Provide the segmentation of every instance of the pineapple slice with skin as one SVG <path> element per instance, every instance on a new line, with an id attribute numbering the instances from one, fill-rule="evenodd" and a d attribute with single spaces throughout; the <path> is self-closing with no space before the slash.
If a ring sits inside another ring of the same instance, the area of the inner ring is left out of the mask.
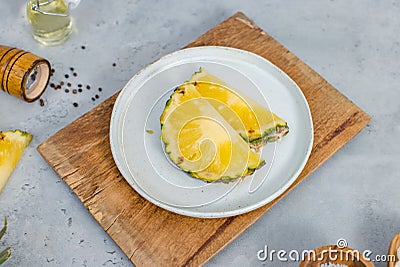
<path id="1" fill-rule="evenodd" d="M 207 99 L 203 98 L 197 91 L 192 83 L 186 83 L 176 89 L 167 102 L 164 110 L 160 118 L 162 136 L 161 137 L 165 145 L 165 150 L 173 162 L 184 171 L 188 173 L 195 178 L 210 182 L 221 181 L 226 183 L 251 174 L 258 168 L 264 165 L 264 161 L 258 154 L 251 150 L 249 146 L 212 106 Z"/>
<path id="2" fill-rule="evenodd" d="M 28 146 L 32 138 L 32 134 L 18 130 L 13 131 L 0 132 L 0 192 L 1 192 L 22 155 L 23 152 L 26 146 Z"/>
<path id="3" fill-rule="evenodd" d="M 286 122 L 275 114 L 249 97 L 237 92 L 225 82 L 214 76 L 202 68 L 191 76 L 190 81 L 195 83 L 196 88 L 200 95 L 207 98 L 217 100 L 210 102 L 214 107 L 224 118 L 239 134 L 244 139 L 248 142 L 251 147 L 257 150 L 262 146 L 268 142 L 274 142 L 279 140 L 289 132 L 289 128 Z M 232 117 L 232 111 L 238 115 Z"/>

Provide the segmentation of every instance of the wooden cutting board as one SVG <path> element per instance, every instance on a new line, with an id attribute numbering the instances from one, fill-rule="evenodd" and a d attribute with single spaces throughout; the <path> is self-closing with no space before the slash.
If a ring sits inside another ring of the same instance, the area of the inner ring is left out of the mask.
<path id="1" fill-rule="evenodd" d="M 250 226 L 284 196 L 360 131 L 370 120 L 369 116 L 344 96 L 312 69 L 256 25 L 242 13 L 238 13 L 212 29 L 187 46 L 189 47 L 211 45 L 228 46 L 247 50 L 264 57 L 287 73 L 301 88 L 310 106 L 314 124 L 314 141 L 313 150 L 308 162 L 300 176 L 290 188 L 274 201 L 252 212 L 234 217 L 218 219 L 201 219 L 182 216 L 164 210 L 148 202 L 135 192 L 122 177 L 114 162 L 109 145 L 109 126 L 112 109 L 117 96 L 116 94 L 86 114 L 57 133 L 39 146 L 38 150 L 50 165 L 74 192 L 102 227 L 120 247 L 133 263 L 138 266 L 196 266 L 204 263 Z"/>

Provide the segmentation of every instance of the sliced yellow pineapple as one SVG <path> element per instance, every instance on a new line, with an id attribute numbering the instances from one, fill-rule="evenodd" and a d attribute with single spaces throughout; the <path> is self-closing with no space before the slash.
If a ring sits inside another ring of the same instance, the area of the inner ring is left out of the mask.
<path id="1" fill-rule="evenodd" d="M 28 133 L 18 130 L 13 131 L 0 132 L 0 193 L 3 188 L 22 155 L 25 148 L 30 142 L 32 138 L 32 135 Z"/>
<path id="2" fill-rule="evenodd" d="M 257 153 L 253 152 L 248 145 L 211 105 L 209 101 L 200 95 L 192 83 L 186 83 L 176 89 L 168 101 L 160 119 L 162 127 L 162 139 L 165 144 L 165 149 L 172 161 L 183 170 L 196 178 L 204 180 L 208 182 L 217 181 L 227 182 L 251 174 L 256 169 L 262 166 L 264 162 Z"/>
<path id="3" fill-rule="evenodd" d="M 209 73 L 200 67 L 200 71 L 193 74 L 190 81 L 193 82 L 201 96 L 214 100 L 210 102 L 214 107 L 224 118 L 252 147 L 257 149 L 268 142 L 273 142 L 279 140 L 288 133 L 289 129 L 286 122 L 269 110 L 252 99 L 236 91 L 223 81 Z M 232 112 L 237 114 L 233 117 Z"/>

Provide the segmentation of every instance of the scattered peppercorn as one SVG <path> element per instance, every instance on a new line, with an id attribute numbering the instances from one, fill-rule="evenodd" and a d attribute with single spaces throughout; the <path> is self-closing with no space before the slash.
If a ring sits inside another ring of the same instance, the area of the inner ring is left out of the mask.
<path id="1" fill-rule="evenodd" d="M 113 63 L 112 66 L 115 67 L 116 67 L 116 63 Z"/>
<path id="2" fill-rule="evenodd" d="M 40 99 L 40 105 L 42 108 L 45 104 L 44 100 L 42 99 Z"/>
<path id="3" fill-rule="evenodd" d="M 73 82 L 68 82 L 68 80 L 66 81 L 61 81 L 57 84 L 53 82 L 52 82 L 48 85 L 56 90 L 60 89 L 64 90 L 65 93 L 69 93 L 71 92 L 73 94 L 82 93 L 85 86 L 87 90 L 91 90 L 91 85 L 87 84 L 88 85 L 85 85 L 81 83 L 77 84 L 73 84 Z M 67 79 L 69 79 L 71 75 L 77 78 L 78 74 L 73 66 L 69 67 L 69 71 L 71 71 L 71 73 L 65 73 L 64 76 Z M 90 99 L 94 102 L 98 99 L 100 98 L 100 94 L 96 94 Z M 45 101 L 41 98 L 39 102 L 41 106 L 45 106 Z M 78 107 L 80 105 L 76 102 L 72 102 L 74 107 Z M 103 88 L 102 87 L 98 87 L 98 92 L 102 92 Z M 51 69 L 51 74 L 55 73 L 55 69 Z M 117 63 L 112 63 L 113 67 L 116 67 Z M 81 46 L 82 50 L 83 49 L 87 48 L 85 46 Z M 75 89 L 71 88 L 75 87 Z M 66 87 L 63 86 L 66 85 Z"/>
<path id="4" fill-rule="evenodd" d="M 85 50 L 86 47 L 85 46 L 81 46 L 81 49 L 84 50 Z"/>

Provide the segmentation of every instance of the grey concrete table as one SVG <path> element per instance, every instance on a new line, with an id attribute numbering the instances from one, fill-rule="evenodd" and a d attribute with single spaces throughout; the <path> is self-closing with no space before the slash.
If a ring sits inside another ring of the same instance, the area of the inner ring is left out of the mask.
<path id="1" fill-rule="evenodd" d="M 73 82 L 92 85 L 79 94 L 66 93 L 49 88 L 43 96 L 46 105 L 42 108 L 38 102 L 29 104 L 0 92 L 0 129 L 25 129 L 33 133 L 34 138 L 0 197 L 0 216 L 8 215 L 9 231 L 1 245 L 12 244 L 12 257 L 5 266 L 131 266 L 130 262 L 82 205 L 78 199 L 57 176 L 36 151 L 37 145 L 120 89 L 139 70 L 159 57 L 182 47 L 238 10 L 242 11 L 373 117 L 371 124 L 292 192 L 275 206 L 256 223 L 207 263 L 208 266 L 255 266 L 263 264 L 270 266 L 298 266 L 297 262 L 259 261 L 256 253 L 267 245 L 270 250 L 304 250 L 335 243 L 340 238 L 346 239 L 350 247 L 373 252 L 373 256 L 386 253 L 391 239 L 400 229 L 400 109 L 400 5 L 399 1 L 348 0 L 266 1 L 182 1 L 104 1 L 83 1 L 73 13 L 76 29 L 69 41 L 60 46 L 43 48 L 31 38 L 25 14 L 25 0 L 1 1 L 0 16 L 1 20 L 0 44 L 26 49 L 49 59 L 56 70 L 53 81 L 59 83 L 72 65 L 79 75 Z M 383 262 L 375 266 L 386 266 Z M 92 101 L 96 94 L 100 97 Z"/>

